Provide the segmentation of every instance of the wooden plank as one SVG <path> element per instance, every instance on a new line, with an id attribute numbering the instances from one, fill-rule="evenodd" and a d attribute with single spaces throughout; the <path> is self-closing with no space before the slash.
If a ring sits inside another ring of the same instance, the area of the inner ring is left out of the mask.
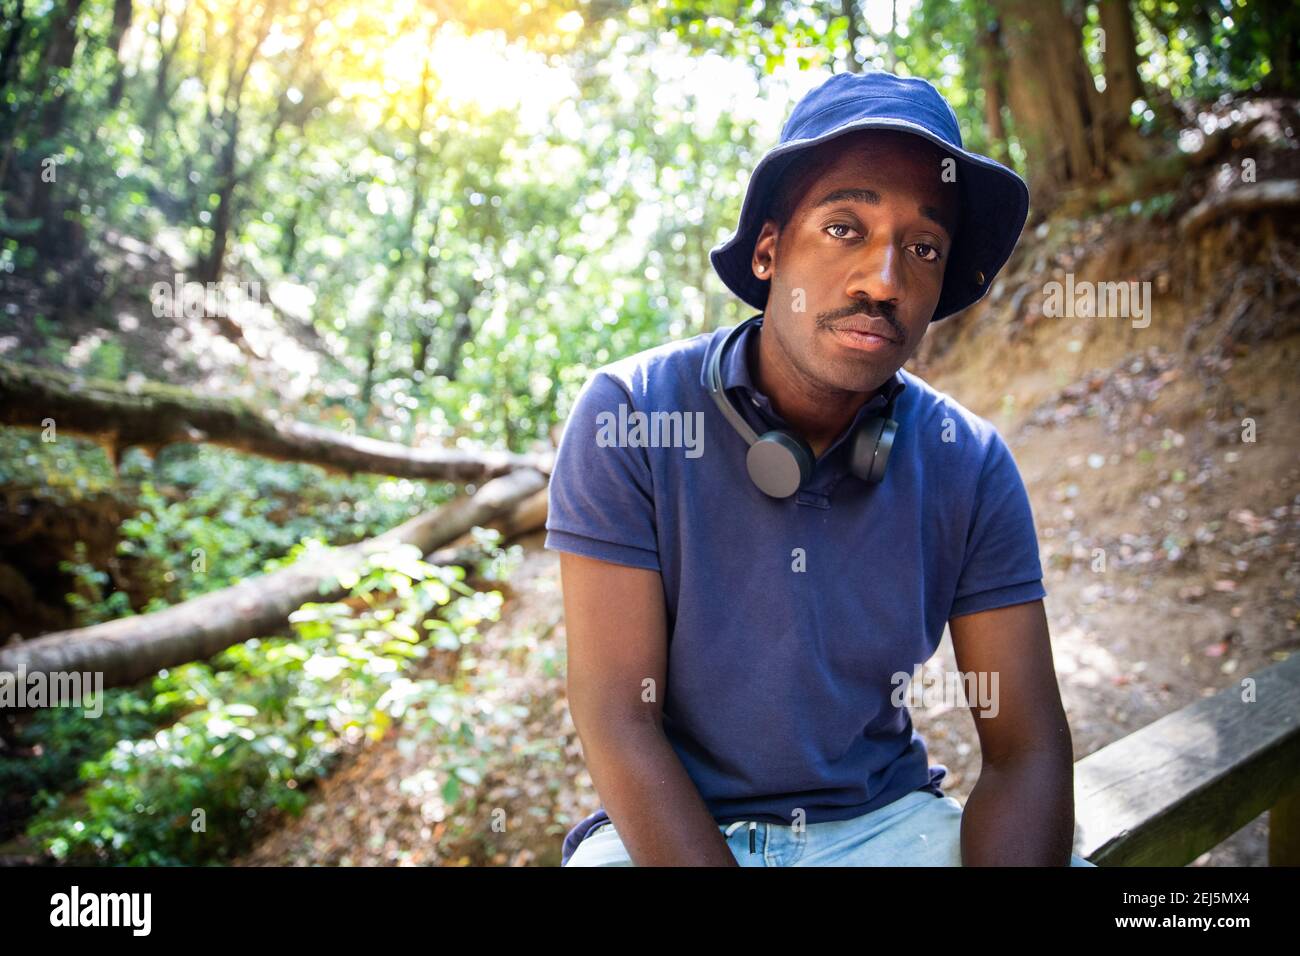
<path id="1" fill-rule="evenodd" d="M 1223 691 L 1166 716 L 1075 763 L 1076 853 L 1101 866 L 1183 866 L 1219 843 L 1300 787 L 1300 654 L 1293 654 L 1285 661 L 1250 676 L 1255 682 L 1255 700 L 1243 701 L 1243 679 Z"/>

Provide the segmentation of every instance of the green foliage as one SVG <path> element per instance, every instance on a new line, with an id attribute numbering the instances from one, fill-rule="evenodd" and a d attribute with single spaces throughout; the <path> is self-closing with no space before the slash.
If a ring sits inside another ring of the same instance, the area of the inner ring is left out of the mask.
<path id="1" fill-rule="evenodd" d="M 1296 73 L 1297 37 L 1300 33 L 1300 9 L 1293 3 L 1272 3 L 1261 0 L 1221 0 L 1209 4 L 1198 0 L 1134 0 L 1141 32 L 1139 53 L 1149 58 L 1145 71 L 1147 81 L 1177 97 L 1212 100 L 1227 92 L 1254 90 L 1295 95 L 1300 78 Z"/>
<path id="2" fill-rule="evenodd" d="M 124 736 L 79 769 L 85 789 L 75 801 L 42 794 L 43 811 L 28 825 L 28 835 L 61 861 L 147 865 L 190 865 L 225 861 L 244 849 L 268 813 L 301 811 L 306 786 L 327 773 L 344 748 L 382 736 L 395 719 L 407 718 L 419 733 L 436 735 L 449 759 L 430 771 L 440 777 L 446 795 L 478 783 L 482 757 L 472 752 L 476 740 L 473 687 L 407 676 L 412 666 L 436 651 L 456 651 L 477 639 L 477 625 L 500 615 L 500 592 L 477 593 L 464 584 L 464 569 L 436 567 L 422 560 L 415 548 L 403 547 L 373 556 L 351 584 L 351 597 L 364 606 L 360 613 L 348 602 L 305 605 L 290 618 L 294 635 L 236 645 L 207 663 L 189 663 L 155 681 L 151 707 L 182 713 L 173 723 L 149 735 Z"/>
<path id="3" fill-rule="evenodd" d="M 381 532 L 435 503 L 412 482 L 397 490 L 398 483 L 310 481 L 305 469 L 259 461 L 229 454 L 212 454 L 207 449 L 166 469 L 164 477 L 176 482 L 166 495 L 153 480 L 142 481 L 139 492 L 140 512 L 122 524 L 121 554 L 140 559 L 155 572 L 154 593 L 179 601 L 230 585 L 261 572 L 266 562 L 280 557 L 305 538 L 318 536 L 335 543 L 347 543 Z M 378 485 L 396 493 L 359 493 L 359 487 Z"/>
<path id="4" fill-rule="evenodd" d="M 79 786 L 79 770 L 84 763 L 99 758 L 121 741 L 147 736 L 174 717 L 176 710 L 175 700 L 167 695 L 169 678 L 158 678 L 139 689 L 106 689 L 103 695 L 103 712 L 98 718 L 88 718 L 80 708 L 50 708 L 34 711 L 20 727 L 11 743 L 15 748 L 33 752 L 28 758 L 0 760 L 0 793 L 42 794 L 37 802 L 46 807 L 56 805 L 58 796 Z"/>
<path id="5" fill-rule="evenodd" d="M 59 569 L 72 577 L 75 589 L 66 596 L 67 602 L 76 611 L 78 626 L 83 627 L 134 614 L 128 595 L 122 591 L 105 591 L 105 586 L 111 582 L 108 573 L 98 569 L 86 560 L 86 550 L 83 541 L 75 544 L 76 560 L 59 562 Z"/>
<path id="6" fill-rule="evenodd" d="M 111 493 L 131 503 L 134 515 L 122 522 L 119 554 L 131 561 L 142 590 L 153 595 L 148 611 L 215 590 L 262 572 L 267 563 L 281 559 L 304 539 L 321 539 L 338 546 L 371 537 L 448 500 L 455 486 L 369 476 L 325 476 L 314 466 L 269 461 L 218 448 L 181 446 L 165 449 L 153 463 L 137 450 L 127 454 L 116 477 L 103 452 L 89 443 L 60 435 L 55 442 L 43 442 L 39 432 L 0 429 L 0 485 L 18 485 L 60 504 L 70 504 Z M 68 598 L 88 625 L 130 611 L 124 594 L 107 590 L 108 578 L 103 569 L 93 567 L 82 558 L 65 563 L 77 596 Z"/>
<path id="7" fill-rule="evenodd" d="M 30 488 L 60 504 L 70 504 L 113 490 L 115 482 L 111 467 L 103 453 L 90 444 L 61 436 L 54 442 L 43 442 L 39 431 L 0 428 L 0 485 Z"/>

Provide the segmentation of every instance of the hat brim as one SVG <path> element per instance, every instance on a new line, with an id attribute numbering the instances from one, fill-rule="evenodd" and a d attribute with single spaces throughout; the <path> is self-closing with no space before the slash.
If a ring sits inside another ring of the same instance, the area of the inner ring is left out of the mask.
<path id="1" fill-rule="evenodd" d="M 994 160 L 951 145 L 921 125 L 900 119 L 867 118 L 849 123 L 814 138 L 789 141 L 771 149 L 756 166 L 747 188 L 736 233 L 709 252 L 710 262 L 726 286 L 747 304 L 760 311 L 766 308 L 770 281 L 755 277 L 751 267 L 753 250 L 762 226 L 765 201 L 783 171 L 800 153 L 853 131 L 871 129 L 889 129 L 912 133 L 933 143 L 958 161 L 957 179 L 962 210 L 960 227 L 944 276 L 944 283 L 932 321 L 937 321 L 970 306 L 984 296 L 1016 246 L 1028 216 L 1029 194 L 1026 184 L 1016 173 Z"/>

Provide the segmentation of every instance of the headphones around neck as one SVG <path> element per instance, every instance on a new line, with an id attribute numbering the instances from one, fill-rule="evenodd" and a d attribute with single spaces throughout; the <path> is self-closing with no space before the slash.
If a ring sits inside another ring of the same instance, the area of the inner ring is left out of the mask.
<path id="1" fill-rule="evenodd" d="M 750 446 L 745 460 L 750 478 L 761 491 L 774 498 L 786 498 L 796 493 L 812 475 L 816 458 L 810 446 L 798 435 L 783 429 L 773 429 L 759 436 L 732 404 L 721 385 L 720 367 L 723 354 L 742 329 L 763 318 L 761 314 L 740 323 L 729 332 L 710 358 L 707 373 L 709 391 L 722 413 Z M 850 472 L 868 484 L 877 484 L 882 480 L 899 425 L 892 417 L 897 391 L 882 412 L 863 418 L 849 439 Z"/>

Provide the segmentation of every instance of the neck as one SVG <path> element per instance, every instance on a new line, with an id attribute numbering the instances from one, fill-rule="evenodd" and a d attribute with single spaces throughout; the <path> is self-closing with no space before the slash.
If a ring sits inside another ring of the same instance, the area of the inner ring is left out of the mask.
<path id="1" fill-rule="evenodd" d="M 866 393 L 826 388 L 804 376 L 784 358 L 774 337 L 762 334 L 763 329 L 760 325 L 755 331 L 747 359 L 750 363 L 751 375 L 758 389 L 769 398 L 773 407 L 809 445 L 817 457 L 848 427 L 862 405 L 884 389 L 888 382 L 872 392 Z"/>

